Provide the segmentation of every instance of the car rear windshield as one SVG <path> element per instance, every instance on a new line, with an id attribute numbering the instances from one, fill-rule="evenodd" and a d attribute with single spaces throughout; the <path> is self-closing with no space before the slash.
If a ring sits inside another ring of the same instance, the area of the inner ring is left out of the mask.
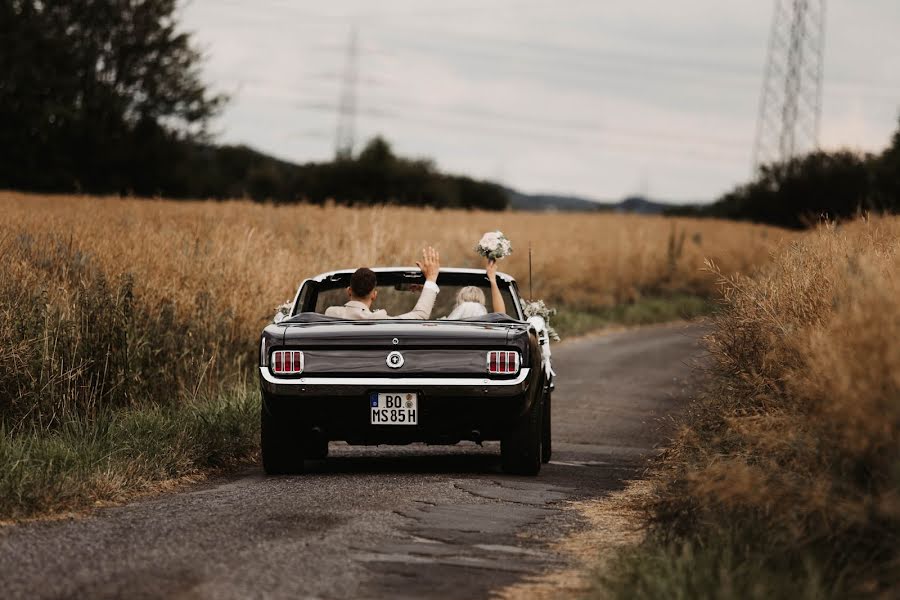
<path id="1" fill-rule="evenodd" d="M 378 292 L 376 302 L 370 307 L 373 311 L 383 309 L 391 316 L 403 315 L 413 309 L 423 289 L 424 280 L 419 273 L 417 278 L 414 274 L 379 273 L 376 288 Z M 485 275 L 465 274 L 458 274 L 439 275 L 438 283 L 440 290 L 430 317 L 431 320 L 444 319 L 451 315 L 457 305 L 461 290 L 470 286 L 478 288 L 484 296 L 485 313 L 500 312 L 493 306 L 489 282 Z M 311 311 L 323 314 L 330 306 L 343 306 L 348 300 L 347 287 L 349 283 L 349 275 L 333 277 L 317 284 L 315 290 L 301 299 L 300 311 Z M 519 318 L 516 312 L 513 296 L 508 283 L 498 280 L 499 285 L 506 309 L 505 314 L 514 318 Z M 466 296 L 471 296 L 471 290 L 467 290 Z"/>

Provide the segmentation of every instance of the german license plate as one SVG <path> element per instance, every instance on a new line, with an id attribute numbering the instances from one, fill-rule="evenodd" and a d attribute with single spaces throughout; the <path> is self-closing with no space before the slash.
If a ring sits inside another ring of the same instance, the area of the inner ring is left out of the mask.
<path id="1" fill-rule="evenodd" d="M 417 399 L 417 394 L 408 392 L 394 393 L 377 393 L 373 392 L 370 396 L 371 424 L 376 425 L 417 425 L 418 414 Z"/>

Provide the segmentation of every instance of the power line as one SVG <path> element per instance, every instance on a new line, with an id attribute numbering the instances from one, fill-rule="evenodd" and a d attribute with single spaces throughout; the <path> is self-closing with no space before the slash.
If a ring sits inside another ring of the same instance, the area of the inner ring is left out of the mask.
<path id="1" fill-rule="evenodd" d="M 389 39 L 394 51 L 373 47 L 361 47 L 359 51 L 367 56 L 385 56 L 402 57 L 397 48 L 428 53 L 443 57 L 455 56 L 489 60 L 480 61 L 480 65 L 496 65 L 498 59 L 511 61 L 513 67 L 528 67 L 530 72 L 540 73 L 545 70 L 555 72 L 569 68 L 580 73 L 602 70 L 645 76 L 648 69 L 659 71 L 653 75 L 676 78 L 682 77 L 704 83 L 714 79 L 717 84 L 726 78 L 742 84 L 759 85 L 758 68 L 748 65 L 712 60 L 694 55 L 680 58 L 674 55 L 625 50 L 620 48 L 606 49 L 577 48 L 563 45 L 491 38 L 443 31 L 429 38 L 409 40 L 394 36 Z M 843 85 L 872 88 L 897 93 L 899 81 L 887 85 L 884 80 L 865 80 L 843 77 L 830 77 L 829 84 L 838 83 Z M 481 41 L 482 47 L 474 47 L 470 44 L 444 41 L 448 39 Z M 319 45 L 317 49 L 334 51 L 340 47 L 333 45 Z M 405 31 L 403 27 L 390 24 L 392 30 Z M 504 65 L 503 72 L 508 74 L 510 65 Z"/>
<path id="2" fill-rule="evenodd" d="M 672 156 L 682 157 L 689 156 L 720 162 L 746 161 L 748 154 L 743 150 L 745 144 L 735 144 L 718 148 L 705 148 L 690 147 L 690 139 L 676 140 L 648 137 L 643 140 L 611 140 L 605 135 L 603 140 L 590 140 L 585 137 L 595 132 L 585 130 L 578 132 L 559 133 L 535 131 L 507 125 L 501 122 L 489 123 L 466 123 L 457 118 L 433 118 L 387 110 L 360 108 L 358 113 L 376 120 L 400 121 L 458 133 L 463 132 L 470 135 L 489 137 L 495 139 L 502 137 L 524 139 L 534 142 L 550 142 L 568 145 L 582 145 L 588 142 L 609 151 L 639 151 L 645 155 L 648 149 L 657 149 L 668 144 Z M 302 109 L 324 112 L 333 112 L 334 106 L 327 103 L 302 105 Z M 677 148 L 671 148 L 672 142 L 677 142 Z"/>
<path id="3" fill-rule="evenodd" d="M 507 59 L 520 69 L 524 65 L 539 68 L 518 73 L 540 75 L 543 71 L 539 63 L 550 61 L 546 70 L 555 73 L 580 64 L 579 73 L 594 72 L 605 69 L 627 75 L 644 76 L 647 69 L 657 70 L 653 77 L 684 78 L 706 86 L 713 78 L 718 89 L 726 79 L 741 86 L 759 85 L 758 71 L 749 65 L 709 59 L 709 52 L 695 53 L 683 58 L 667 53 L 628 50 L 621 48 L 599 49 L 510 38 L 501 38 L 449 31 L 436 31 L 429 38 L 410 40 L 401 36 L 411 33 L 422 34 L 422 29 L 398 24 L 383 14 L 378 14 L 384 19 L 377 27 L 401 33 L 390 37 L 391 45 L 419 52 L 428 52 L 442 57 L 455 56 L 489 59 Z M 866 88 L 894 99 L 898 97 L 900 80 L 892 85 L 882 80 L 861 80 L 853 78 L 829 76 L 829 89 L 839 86 Z M 369 45 L 360 45 L 357 53 L 369 57 L 382 55 L 398 57 L 403 54 Z M 347 44 L 326 44 L 313 44 L 307 50 L 347 53 Z M 350 18 L 348 14 L 313 15 L 304 9 L 304 20 L 319 18 L 339 23 Z M 295 8 L 292 3 L 284 3 L 283 10 Z M 553 56 L 565 56 L 563 64 Z M 276 12 L 268 15 L 274 20 L 279 18 Z M 488 59 L 480 64 L 493 63 Z M 240 19 L 246 18 L 242 11 Z"/>
<path id="4" fill-rule="evenodd" d="M 513 114 L 505 111 L 497 111 L 476 107 L 445 107 L 415 103 L 402 99 L 390 98 L 381 98 L 381 104 L 368 103 L 359 111 L 367 116 L 395 119 L 422 119 L 422 114 L 471 122 L 475 125 L 485 124 L 523 126 L 529 129 L 543 129 L 568 134 L 599 134 L 682 143 L 686 142 L 720 148 L 731 148 L 748 144 L 749 140 L 745 138 L 731 138 L 698 134 L 696 131 L 682 132 L 670 130 L 625 128 L 594 120 Z M 334 105 L 326 101 L 311 100 L 297 103 L 298 108 L 316 111 L 329 111 L 334 109 Z"/>
<path id="5" fill-rule="evenodd" d="M 760 77 L 740 72 L 707 72 L 690 67 L 667 69 L 660 65 L 649 65 L 625 61 L 583 68 L 560 62 L 545 64 L 527 59 L 513 60 L 510 56 L 511 63 L 502 65 L 492 61 L 479 61 L 477 70 L 471 69 L 465 74 L 467 80 L 484 79 L 494 81 L 499 77 L 519 76 L 537 81 L 552 79 L 567 85 L 582 85 L 591 88 L 592 93 L 599 93 L 594 89 L 605 85 L 604 94 L 613 94 L 625 90 L 657 95 L 662 87 L 666 93 L 690 94 L 708 99 L 711 86 L 715 86 L 717 94 L 727 93 L 742 97 L 759 85 Z M 900 94 L 900 82 L 872 81 L 835 77 L 829 77 L 829 96 L 856 96 L 863 95 L 867 100 L 896 102 Z M 391 78 L 377 76 L 364 78 L 357 83 L 381 88 L 393 85 L 399 87 L 400 83 Z M 332 71 L 321 71 L 308 76 L 311 81 L 337 79 L 340 75 Z"/>

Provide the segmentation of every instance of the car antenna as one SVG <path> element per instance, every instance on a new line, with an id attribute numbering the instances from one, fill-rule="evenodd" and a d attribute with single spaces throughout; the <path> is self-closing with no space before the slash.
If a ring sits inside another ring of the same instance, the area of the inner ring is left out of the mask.
<path id="1" fill-rule="evenodd" d="M 529 241 L 528 253 L 529 261 L 529 302 L 534 300 L 533 294 L 532 283 L 532 250 L 531 241 Z"/>

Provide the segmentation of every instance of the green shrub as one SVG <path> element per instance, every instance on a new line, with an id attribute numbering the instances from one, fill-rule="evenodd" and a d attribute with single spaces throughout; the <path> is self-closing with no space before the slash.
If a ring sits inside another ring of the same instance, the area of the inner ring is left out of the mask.
<path id="1" fill-rule="evenodd" d="M 181 406 L 144 406 L 139 409 L 96 412 L 91 419 L 75 418 L 61 420 L 50 430 L 18 432 L 0 431 L 0 519 L 16 519 L 65 510 L 80 510 L 96 503 L 121 501 L 139 493 L 153 490 L 160 482 L 234 466 L 255 457 L 258 449 L 259 398 L 257 392 L 239 388 L 227 394 Z"/>

